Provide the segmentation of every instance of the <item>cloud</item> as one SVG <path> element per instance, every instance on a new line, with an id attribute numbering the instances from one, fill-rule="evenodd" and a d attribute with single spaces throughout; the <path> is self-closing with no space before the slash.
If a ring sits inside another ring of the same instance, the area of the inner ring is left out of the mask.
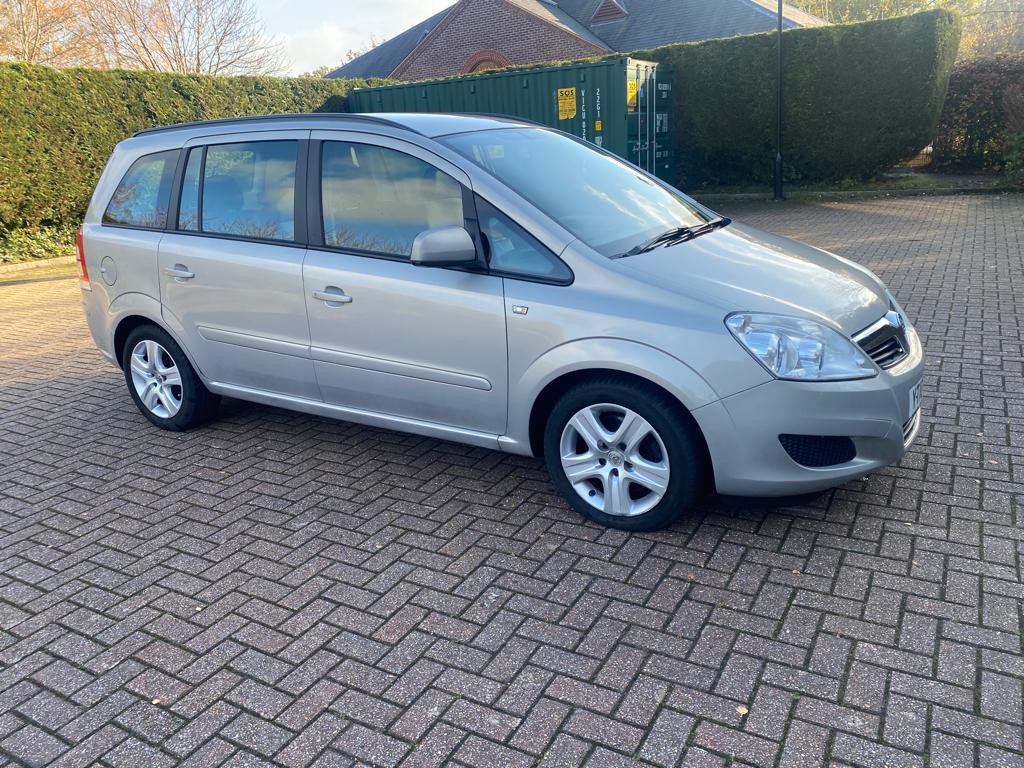
<path id="1" fill-rule="evenodd" d="M 268 29 L 279 43 L 289 63 L 287 74 L 295 74 L 310 71 L 322 65 L 340 65 L 347 50 L 363 48 L 374 35 L 379 40 L 388 39 L 452 4 L 455 0 L 385 0 L 333 3 L 328 0 L 314 0 L 310 2 L 273 0 L 259 4 Z"/>
<path id="2" fill-rule="evenodd" d="M 353 46 L 345 41 L 352 38 L 337 25 L 332 23 L 324 23 L 317 27 L 301 30 L 288 34 L 280 34 L 276 36 L 289 63 L 287 74 L 298 74 L 311 71 L 324 64 L 335 65 L 340 64 L 345 52 Z"/>

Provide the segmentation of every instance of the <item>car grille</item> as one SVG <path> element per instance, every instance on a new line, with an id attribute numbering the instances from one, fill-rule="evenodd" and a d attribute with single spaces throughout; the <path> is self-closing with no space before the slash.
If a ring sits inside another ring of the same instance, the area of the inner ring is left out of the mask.
<path id="1" fill-rule="evenodd" d="M 855 335 L 853 339 L 878 366 L 884 369 L 891 368 L 907 357 L 909 353 L 905 323 L 899 313 L 894 310 L 888 313 L 866 329 Z"/>

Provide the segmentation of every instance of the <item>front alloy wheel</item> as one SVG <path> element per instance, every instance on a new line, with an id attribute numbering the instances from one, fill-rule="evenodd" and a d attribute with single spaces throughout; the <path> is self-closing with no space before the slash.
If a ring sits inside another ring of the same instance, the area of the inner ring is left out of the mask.
<path id="1" fill-rule="evenodd" d="M 600 403 L 580 409 L 565 425 L 560 442 L 560 459 L 563 471 L 575 491 L 583 501 L 598 511 L 610 515 L 631 517 L 648 512 L 663 499 L 670 481 L 671 471 L 667 448 L 655 428 L 640 415 L 626 407 L 609 403 Z"/>
<path id="2" fill-rule="evenodd" d="M 551 410 L 544 432 L 544 456 L 555 487 L 576 511 L 590 519 L 606 526 L 630 530 L 652 530 L 669 526 L 692 505 L 701 492 L 708 470 L 707 452 L 700 431 L 679 402 L 663 391 L 632 377 L 604 375 L 582 383 L 566 391 Z"/>

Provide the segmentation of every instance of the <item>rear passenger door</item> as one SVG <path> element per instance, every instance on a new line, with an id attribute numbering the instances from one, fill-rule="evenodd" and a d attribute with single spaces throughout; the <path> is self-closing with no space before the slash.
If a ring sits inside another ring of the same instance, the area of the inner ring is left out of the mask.
<path id="1" fill-rule="evenodd" d="M 305 219 L 302 192 L 297 186 L 305 168 L 309 131 L 252 132 L 199 138 L 187 144 L 175 218 L 159 245 L 159 273 L 163 318 L 183 338 L 202 374 L 215 383 L 319 400 L 310 354 L 302 278 L 305 232 Z"/>
<path id="2" fill-rule="evenodd" d="M 476 228 L 468 177 L 459 169 L 421 147 L 392 138 L 349 132 L 313 132 L 311 137 L 309 250 L 304 271 L 312 355 L 322 395 L 327 403 L 494 435 L 503 434 L 506 425 L 507 391 L 506 333 L 502 278 L 473 269 L 417 267 L 409 261 L 413 239 L 422 231 L 455 224 Z"/>

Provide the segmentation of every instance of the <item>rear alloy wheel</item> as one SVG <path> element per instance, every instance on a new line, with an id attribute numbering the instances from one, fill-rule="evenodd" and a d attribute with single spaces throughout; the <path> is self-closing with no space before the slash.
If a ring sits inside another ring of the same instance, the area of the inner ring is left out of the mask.
<path id="1" fill-rule="evenodd" d="M 704 467 L 703 453 L 693 426 L 679 415 L 679 405 L 657 391 L 628 381 L 614 379 L 586 383 L 567 392 L 554 408 L 545 433 L 545 457 L 556 486 L 575 509 L 588 518 L 607 526 L 632 530 L 652 530 L 672 524 L 693 502 L 700 493 Z"/>
<path id="2" fill-rule="evenodd" d="M 161 428 L 174 431 L 186 430 L 205 423 L 215 412 L 220 399 L 206 389 L 180 347 L 166 331 L 153 325 L 144 325 L 134 330 L 126 341 L 122 365 L 130 393 L 138 408 L 147 419 Z"/>
<path id="3" fill-rule="evenodd" d="M 181 375 L 176 363 L 167 351 L 155 341 L 147 339 L 138 342 L 132 350 L 130 360 L 130 372 L 135 391 L 144 406 L 157 417 L 166 419 L 173 418 L 181 409 L 183 392 Z"/>

